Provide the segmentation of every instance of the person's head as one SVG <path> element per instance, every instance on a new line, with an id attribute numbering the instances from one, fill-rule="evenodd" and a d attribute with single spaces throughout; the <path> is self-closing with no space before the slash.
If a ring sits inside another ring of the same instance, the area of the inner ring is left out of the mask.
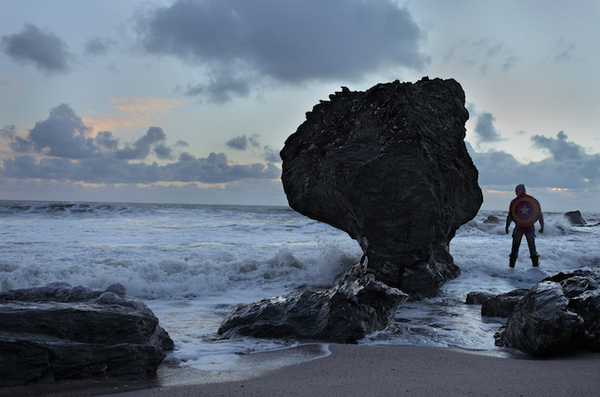
<path id="1" fill-rule="evenodd" d="M 525 185 L 521 184 L 520 184 L 515 187 L 515 192 L 517 195 L 521 195 L 526 193 L 526 189 Z"/>

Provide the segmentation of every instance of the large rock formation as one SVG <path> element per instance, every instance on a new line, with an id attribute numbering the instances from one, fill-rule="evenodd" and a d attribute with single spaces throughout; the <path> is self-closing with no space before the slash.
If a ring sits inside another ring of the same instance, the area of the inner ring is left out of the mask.
<path id="1" fill-rule="evenodd" d="M 600 269 L 592 269 L 584 268 L 546 278 L 529 291 L 516 305 L 506 323 L 495 336 L 496 345 L 515 348 L 533 356 L 544 356 L 584 349 L 600 352 Z"/>
<path id="2" fill-rule="evenodd" d="M 365 274 L 365 263 L 360 263 L 331 289 L 318 291 L 297 291 L 282 297 L 270 298 L 253 303 L 240 305 L 231 312 L 222 324 L 218 333 L 226 337 L 236 334 L 265 338 L 291 337 L 295 338 L 323 340 L 341 343 L 355 343 L 370 333 L 387 327 L 394 318 L 397 307 L 408 299 L 408 295 L 374 279 L 373 274 Z"/>
<path id="3" fill-rule="evenodd" d="M 21 385 L 38 381 L 53 382 L 66 379 L 143 379 L 155 376 L 158 367 L 166 355 L 164 350 L 173 350 L 173 342 L 165 331 L 158 324 L 158 320 L 151 311 L 142 301 L 127 297 L 125 287 L 119 284 L 112 285 L 105 291 L 96 291 L 83 287 L 72 287 L 65 283 L 53 283 L 44 287 L 0 292 L 0 387 Z"/>
<path id="4" fill-rule="evenodd" d="M 369 270 L 382 282 L 405 291 L 414 299 L 434 296 L 445 281 L 457 276 L 460 272 L 449 252 L 448 246 L 457 229 L 476 215 L 482 202 L 482 193 L 477 183 L 478 173 L 465 147 L 465 124 L 469 116 L 464 106 L 465 94 L 457 81 L 425 78 L 415 84 L 395 82 L 377 85 L 365 92 L 352 92 L 346 88 L 317 105 L 306 116 L 306 121 L 287 140 L 281 154 L 283 161 L 282 181 L 290 206 L 300 213 L 343 230 L 359 243 L 369 260 Z"/>

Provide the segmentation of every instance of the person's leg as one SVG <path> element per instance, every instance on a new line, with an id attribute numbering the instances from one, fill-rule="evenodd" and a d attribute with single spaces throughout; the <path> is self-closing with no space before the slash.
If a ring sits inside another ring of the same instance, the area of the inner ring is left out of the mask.
<path id="1" fill-rule="evenodd" d="M 514 268 L 517 259 L 520 246 L 523 234 L 523 230 L 520 226 L 516 226 L 513 231 L 513 237 L 512 248 L 510 256 L 509 266 Z"/>
<path id="2" fill-rule="evenodd" d="M 538 267 L 539 265 L 539 257 L 536 249 L 535 242 L 535 228 L 536 227 L 532 226 L 526 230 L 524 234 L 527 240 L 528 245 L 530 253 L 530 259 L 531 257 L 533 267 Z"/>

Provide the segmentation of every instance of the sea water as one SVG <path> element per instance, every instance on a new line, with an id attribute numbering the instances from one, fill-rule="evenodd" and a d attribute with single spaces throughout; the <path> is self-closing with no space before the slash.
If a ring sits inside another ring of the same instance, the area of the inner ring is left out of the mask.
<path id="1" fill-rule="evenodd" d="M 342 231 L 305 217 L 286 207 L 151 204 L 0 201 L 0 286 L 2 290 L 36 287 L 57 281 L 101 290 L 117 282 L 126 286 L 128 295 L 142 299 L 154 312 L 175 343 L 176 349 L 168 355 L 165 362 L 202 370 L 243 370 L 249 361 L 255 370 L 258 362 L 245 359 L 250 353 L 272 351 L 303 345 L 298 340 L 269 340 L 241 337 L 222 339 L 217 334 L 217 329 L 229 311 L 237 304 L 285 294 L 298 289 L 328 288 L 337 276 L 359 261 L 362 254 L 358 244 Z M 600 227 L 573 227 L 561 213 L 545 213 L 545 232 L 536 237 L 541 267 L 532 268 L 525 240 L 515 269 L 507 266 L 512 238 L 504 233 L 505 212 L 482 211 L 471 221 L 460 227 L 450 245 L 450 251 L 461 271 L 460 277 L 445 283 L 438 297 L 402 304 L 393 323 L 388 329 L 368 335 L 360 344 L 403 344 L 459 348 L 495 352 L 494 334 L 506 320 L 481 316 L 480 305 L 465 305 L 466 295 L 472 291 L 502 293 L 518 288 L 529 288 L 543 278 L 568 269 L 600 266 Z M 299 361 L 327 352 L 326 348 L 319 353 L 287 355 L 286 363 L 268 362 L 270 366 Z M 588 224 L 600 223 L 600 214 L 583 213 Z M 498 224 L 485 222 L 491 214 L 501 220 Z"/>

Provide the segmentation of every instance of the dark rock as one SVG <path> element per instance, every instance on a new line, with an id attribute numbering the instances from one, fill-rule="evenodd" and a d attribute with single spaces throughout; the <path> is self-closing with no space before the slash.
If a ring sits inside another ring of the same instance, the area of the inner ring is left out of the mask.
<path id="1" fill-rule="evenodd" d="M 500 223 L 500 219 L 497 217 L 493 215 L 489 215 L 487 219 L 483 221 L 483 223 L 488 224 L 498 224 Z"/>
<path id="2" fill-rule="evenodd" d="M 482 193 L 477 183 L 478 173 L 468 153 L 464 142 L 466 122 L 469 116 L 464 106 L 466 95 L 457 81 L 425 78 L 415 84 L 395 82 L 377 85 L 365 92 L 354 92 L 344 89 L 317 105 L 306 116 L 307 120 L 288 138 L 281 152 L 283 163 L 282 181 L 290 206 L 300 213 L 343 230 L 358 242 L 369 259 L 369 268 L 380 281 L 407 292 L 413 300 L 435 296 L 444 282 L 459 275 L 461 270 L 454 264 L 448 246 L 457 229 L 476 215 L 482 203 Z"/>
<path id="3" fill-rule="evenodd" d="M 530 291 L 527 289 L 517 289 L 507 293 L 495 295 L 493 295 L 482 303 L 481 315 L 495 317 L 509 317 L 512 313 L 514 306 Z"/>
<path id="4" fill-rule="evenodd" d="M 71 288 L 67 283 L 54 283 L 43 287 L 8 291 L 0 293 L 0 387 L 21 385 L 38 381 L 57 381 L 67 379 L 104 379 L 109 378 L 132 379 L 143 379 L 155 376 L 157 368 L 166 355 L 164 350 L 173 350 L 174 344 L 153 313 L 142 301 L 126 296 L 126 288 L 119 284 L 112 285 L 105 291 L 96 291 L 83 287 Z"/>
<path id="5" fill-rule="evenodd" d="M 600 269 L 584 268 L 546 278 L 541 281 L 518 302 L 506 323 L 495 336 L 496 345 L 515 348 L 533 356 L 544 356 L 570 352 L 582 349 L 600 351 Z"/>
<path id="6" fill-rule="evenodd" d="M 235 334 L 263 338 L 293 338 L 330 341 L 340 343 L 355 343 L 370 333 L 387 327 L 394 318 L 397 307 L 408 299 L 407 295 L 376 280 L 373 275 L 364 273 L 364 264 L 358 264 L 345 278 L 341 280 L 332 289 L 317 291 L 297 291 L 285 296 L 265 299 L 255 303 L 239 305 L 225 319 L 217 332 L 225 337 L 229 337 Z"/>
<path id="7" fill-rule="evenodd" d="M 571 211 L 564 214 L 564 215 L 569 221 L 572 225 L 577 226 L 587 226 L 587 222 L 582 218 L 581 212 L 577 210 L 578 211 Z"/>
<path id="8" fill-rule="evenodd" d="M 466 303 L 471 305 L 482 304 L 486 301 L 493 297 L 494 295 L 490 293 L 479 291 L 474 291 L 476 292 L 471 292 L 467 294 Z"/>

